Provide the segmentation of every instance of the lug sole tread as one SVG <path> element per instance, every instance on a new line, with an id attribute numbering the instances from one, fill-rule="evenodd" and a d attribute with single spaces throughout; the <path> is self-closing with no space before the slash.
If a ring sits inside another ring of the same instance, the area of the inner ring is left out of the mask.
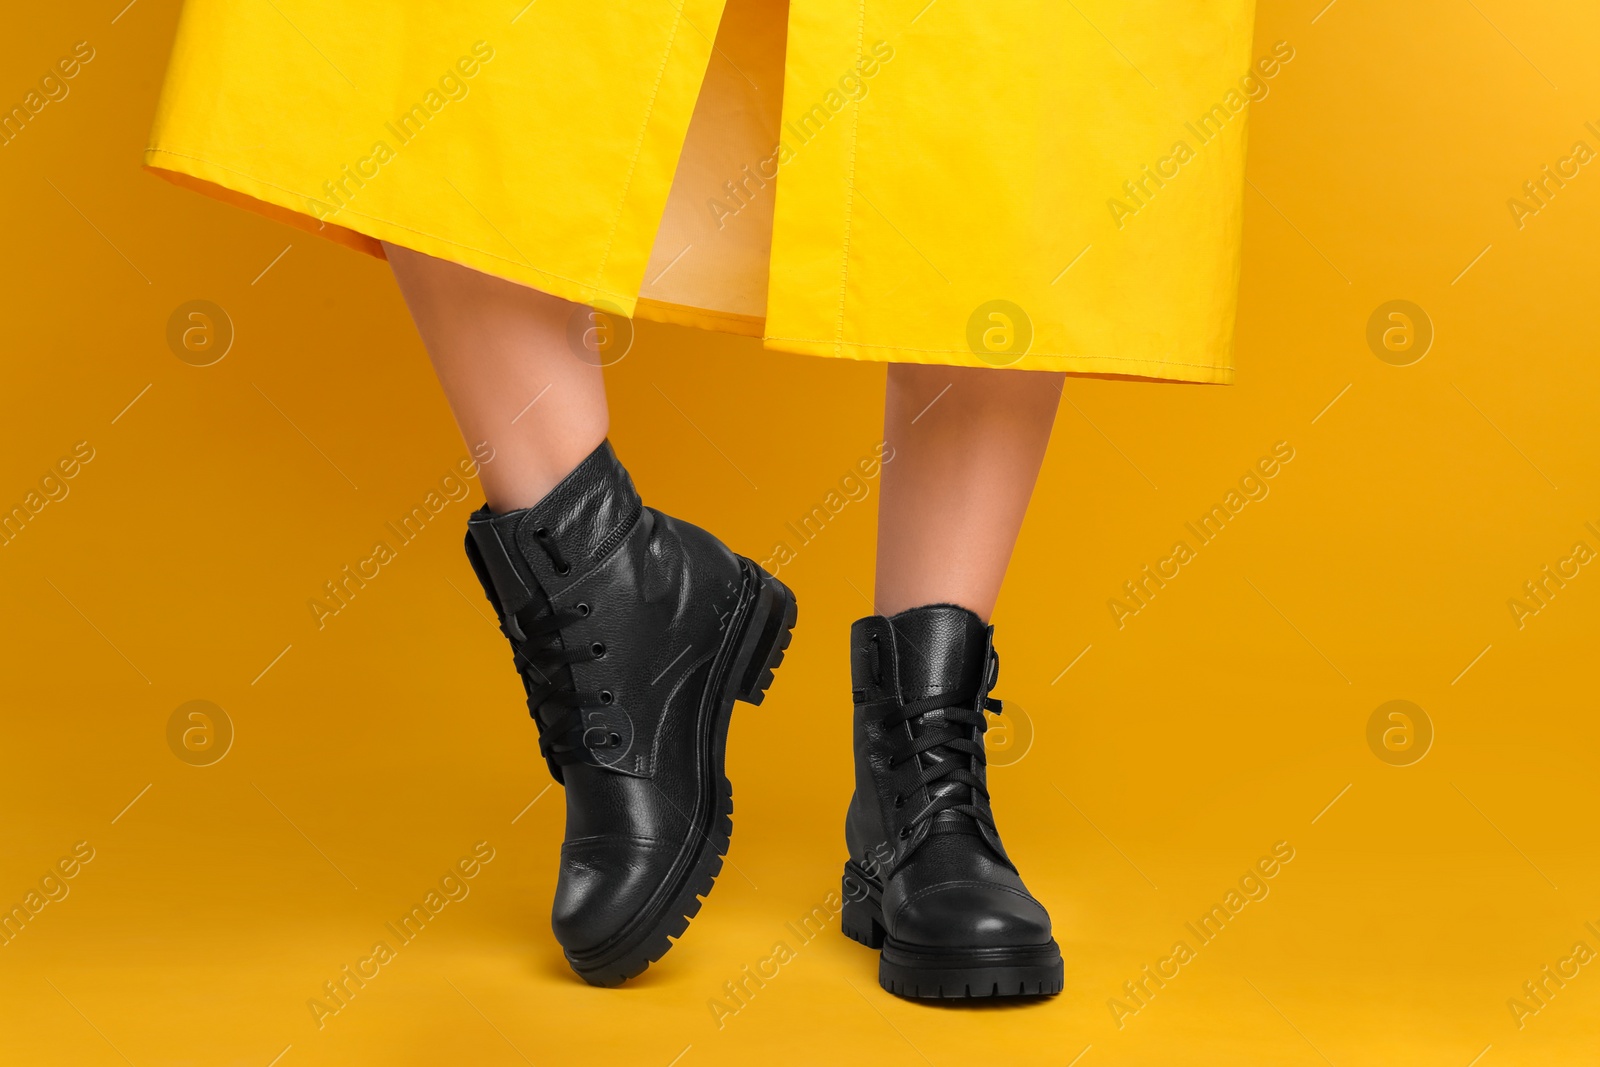
<path id="1" fill-rule="evenodd" d="M 886 991 L 905 998 L 922 999 L 963 999 L 1054 996 L 1061 993 L 1064 983 L 1060 976 L 1032 981 L 1024 979 L 1016 981 L 1014 989 L 1011 983 L 998 981 L 976 987 L 969 983 L 956 988 L 940 983 L 932 986 L 880 977 L 880 984 Z"/>

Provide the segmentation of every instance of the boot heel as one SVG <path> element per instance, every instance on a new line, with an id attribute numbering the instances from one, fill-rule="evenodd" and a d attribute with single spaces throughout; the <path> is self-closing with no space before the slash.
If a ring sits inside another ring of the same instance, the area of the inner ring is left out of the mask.
<path id="1" fill-rule="evenodd" d="M 783 584 L 746 559 L 745 564 L 756 573 L 757 588 L 745 639 L 746 646 L 740 659 L 747 664 L 735 691 L 735 698 L 756 706 L 761 704 L 790 643 L 797 616 L 797 602 L 792 592 Z"/>
<path id="2" fill-rule="evenodd" d="M 883 945 L 886 933 L 881 920 L 881 907 L 868 882 L 847 862 L 842 880 L 842 895 L 841 930 L 848 937 L 872 949 L 880 949 Z"/>

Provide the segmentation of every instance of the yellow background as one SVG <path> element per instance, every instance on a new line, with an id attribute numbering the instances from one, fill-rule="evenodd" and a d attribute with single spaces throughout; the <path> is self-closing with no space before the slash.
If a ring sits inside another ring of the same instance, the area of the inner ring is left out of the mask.
<path id="1" fill-rule="evenodd" d="M 591 990 L 569 973 L 547 928 L 561 820 L 510 663 L 459 549 L 469 502 L 453 503 L 320 633 L 305 603 L 465 455 L 385 265 L 160 182 L 138 168 L 177 4 L 148 0 L 17 12 L 0 46 L 0 100 L 15 101 L 80 39 L 98 54 L 0 157 L 7 245 L 0 397 L 0 501 L 9 509 L 83 439 L 96 455 L 0 556 L 5 612 L 0 902 L 19 901 L 78 840 L 96 854 L 0 955 L 0 1062 L 26 1064 L 645 1063 L 849 1062 L 1114 1064 L 1589 1063 L 1600 1031 L 1600 974 L 1587 965 L 1519 1029 L 1506 1002 L 1600 927 L 1594 664 L 1600 580 L 1587 566 L 1519 631 L 1506 602 L 1600 523 L 1593 281 L 1600 233 L 1600 174 L 1591 163 L 1519 231 L 1505 202 L 1600 123 L 1599 19 L 1562 3 L 1262 3 L 1253 54 L 1286 39 L 1297 54 L 1253 108 L 1235 387 L 1072 381 L 998 615 L 1002 697 L 1033 725 L 1032 748 L 992 774 L 999 820 L 1032 888 L 1051 908 L 1066 957 L 1066 992 L 1047 1004 L 937 1008 L 901 1002 L 876 988 L 876 957 L 830 928 L 803 945 L 789 926 L 837 892 L 849 774 L 846 627 L 869 609 L 873 505 L 853 502 L 781 574 L 803 601 L 795 643 L 766 706 L 738 711 L 729 753 L 738 831 L 720 883 L 683 944 L 622 991 Z M 755 342 L 642 324 L 634 351 L 611 372 L 616 444 L 648 500 L 760 558 L 878 442 L 883 367 L 761 353 Z M 1119 631 L 1106 604 L 1280 440 L 1296 450 L 1271 487 Z M 496 849 L 470 888 L 319 1031 L 306 1004 L 480 840 Z M 1296 850 L 1271 887 L 1119 1030 L 1107 1005 L 1280 840 Z M 226 359 L 197 369 L 167 349 L 167 316 L 191 298 L 216 301 L 238 330 Z M 237 728 L 232 750 L 211 767 L 186 766 L 167 746 L 168 717 L 194 698 L 220 704 Z M 1367 317 L 1392 298 L 1425 308 L 1437 337 L 1420 363 L 1391 367 L 1366 346 Z M 1391 767 L 1367 747 L 1368 717 L 1392 698 L 1419 704 L 1437 733 L 1420 763 Z M 709 1004 L 781 940 L 796 957 L 720 1027 Z"/>

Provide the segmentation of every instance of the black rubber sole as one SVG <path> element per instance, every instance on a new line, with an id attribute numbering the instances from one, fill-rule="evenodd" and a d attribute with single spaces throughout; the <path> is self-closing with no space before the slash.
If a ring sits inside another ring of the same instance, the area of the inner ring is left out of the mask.
<path id="1" fill-rule="evenodd" d="M 840 925 L 846 936 L 870 948 L 880 950 L 879 983 L 888 992 L 909 999 L 951 999 L 1052 996 L 1060 993 L 1064 984 L 1064 964 L 1055 939 L 1038 946 L 938 949 L 897 944 L 886 932 L 881 911 L 881 888 L 856 863 L 846 862 L 843 880 L 843 908 Z"/>
<path id="2" fill-rule="evenodd" d="M 723 866 L 732 831 L 732 786 L 725 772 L 726 739 L 734 702 L 761 704 L 790 643 L 797 616 L 797 601 L 790 589 L 751 561 L 739 556 L 746 586 L 730 620 L 728 636 L 713 665 L 713 678 L 723 680 L 713 715 L 702 721 L 701 740 L 710 770 L 705 810 L 711 814 L 708 823 L 694 829 L 699 845 L 680 877 L 656 894 L 660 903 L 644 908 L 631 931 L 597 958 L 566 956 L 571 968 L 590 985 L 613 987 L 639 975 L 668 951 L 698 913 Z"/>

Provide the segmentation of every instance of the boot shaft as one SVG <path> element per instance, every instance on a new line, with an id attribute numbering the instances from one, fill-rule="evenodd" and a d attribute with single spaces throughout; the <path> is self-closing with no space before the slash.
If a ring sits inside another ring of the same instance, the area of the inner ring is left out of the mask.
<path id="1" fill-rule="evenodd" d="M 963 706 L 973 706 L 986 686 L 993 628 L 982 623 L 976 614 L 958 606 L 941 604 L 912 609 L 890 617 L 874 615 L 856 621 L 851 629 L 852 683 L 859 703 L 893 697 L 903 704 L 937 694 L 949 694 Z"/>
<path id="2" fill-rule="evenodd" d="M 466 548 L 487 594 L 503 617 L 513 617 L 531 604 L 581 579 L 625 538 L 642 513 L 642 501 L 608 441 L 604 441 L 533 507 L 497 515 L 484 506 L 470 517 Z"/>
<path id="3" fill-rule="evenodd" d="M 932 736 L 962 738 L 981 747 L 983 729 L 949 721 L 947 708 L 980 714 L 990 703 L 988 693 L 997 680 L 998 658 L 992 646 L 993 629 L 965 608 L 941 604 L 912 609 L 891 617 L 871 616 L 858 620 L 851 629 L 851 672 L 855 707 L 853 725 L 856 785 L 846 821 L 846 836 L 852 859 L 870 871 L 898 865 L 933 833 L 953 832 L 980 836 L 1003 862 L 1005 856 L 994 828 L 959 811 L 947 810 L 914 827 L 911 818 L 939 800 L 989 810 L 986 793 L 961 780 L 942 780 L 927 785 L 918 781 L 924 769 L 937 759 L 957 761 L 970 778 L 986 783 L 983 759 L 936 748 L 892 765 L 896 755 Z M 906 722 L 890 722 L 895 713 L 919 702 L 936 706 Z"/>
<path id="4" fill-rule="evenodd" d="M 533 507 L 499 515 L 482 508 L 470 518 L 466 551 L 511 643 L 552 773 L 562 782 L 597 771 L 650 778 L 665 755 L 655 741 L 660 733 L 695 711 L 692 706 L 715 649 L 748 580 L 737 558 L 706 531 L 643 506 L 628 474 L 607 442 L 599 447 Z"/>

